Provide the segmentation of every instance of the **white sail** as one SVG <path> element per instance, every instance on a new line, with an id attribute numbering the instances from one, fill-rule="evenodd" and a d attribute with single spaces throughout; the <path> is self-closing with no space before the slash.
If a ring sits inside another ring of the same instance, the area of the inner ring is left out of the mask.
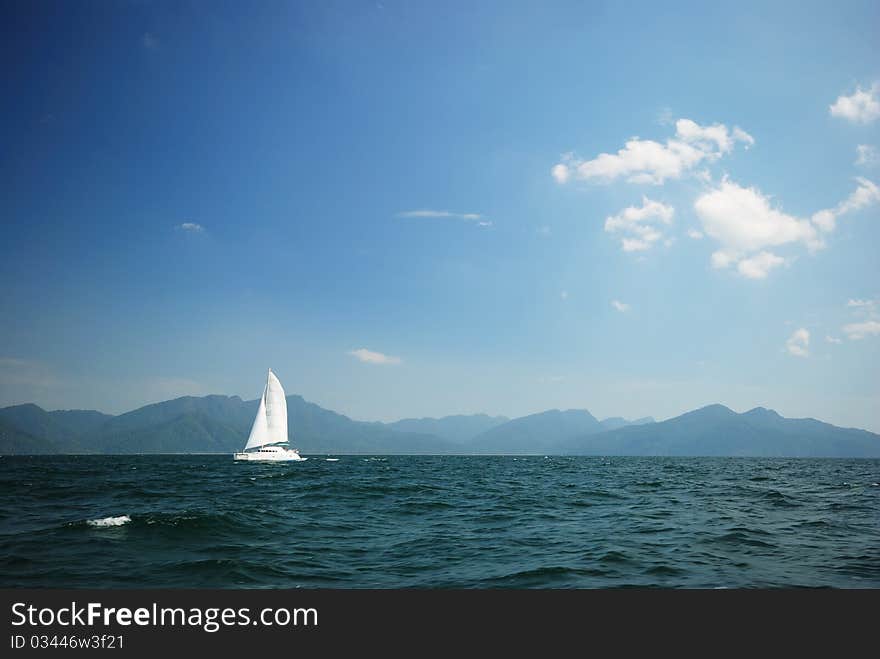
<path id="1" fill-rule="evenodd" d="M 246 451 L 250 449 L 259 447 L 269 443 L 269 432 L 267 423 L 266 406 L 266 389 L 261 397 L 259 407 L 250 432 L 245 448 Z"/>
<path id="2" fill-rule="evenodd" d="M 267 445 L 288 442 L 287 410 L 285 393 L 279 380 L 270 369 L 268 375 L 267 381 L 249 437 L 245 447 L 245 451 Z"/>
<path id="3" fill-rule="evenodd" d="M 287 407 L 285 393 L 279 380 L 270 369 L 268 375 L 268 381 L 264 395 L 268 434 L 268 439 L 266 443 L 279 443 L 288 441 Z"/>

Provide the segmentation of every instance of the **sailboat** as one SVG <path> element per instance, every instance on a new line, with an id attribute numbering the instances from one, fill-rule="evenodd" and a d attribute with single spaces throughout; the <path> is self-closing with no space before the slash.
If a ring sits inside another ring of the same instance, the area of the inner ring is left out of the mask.
<path id="1" fill-rule="evenodd" d="M 282 385 L 270 368 L 268 372 L 267 381 L 247 442 L 242 452 L 234 453 L 234 460 L 239 461 L 279 462 L 296 461 L 303 461 L 308 458 L 301 457 L 297 449 L 288 447 L 288 434 L 287 408 L 285 394 Z"/>

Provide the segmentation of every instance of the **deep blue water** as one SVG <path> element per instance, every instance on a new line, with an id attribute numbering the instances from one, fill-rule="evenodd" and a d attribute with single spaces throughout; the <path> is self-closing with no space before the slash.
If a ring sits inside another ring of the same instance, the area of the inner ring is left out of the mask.
<path id="1" fill-rule="evenodd" d="M 271 465 L 233 463 L 231 456 L 44 456 L 0 458 L 0 587 L 290 587 L 401 588 L 471 587 L 586 588 L 636 586 L 701 588 L 738 587 L 880 587 L 880 460 L 699 458 L 491 457 L 340 456 L 337 463 L 316 455 L 306 462 Z M 95 521 L 123 517 L 113 526 L 95 526 Z"/>

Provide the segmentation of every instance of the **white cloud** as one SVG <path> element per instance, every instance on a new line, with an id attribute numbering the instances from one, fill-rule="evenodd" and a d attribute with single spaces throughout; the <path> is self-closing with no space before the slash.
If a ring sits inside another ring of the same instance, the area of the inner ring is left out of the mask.
<path id="1" fill-rule="evenodd" d="M 373 351 L 363 348 L 348 351 L 348 354 L 353 356 L 360 361 L 364 363 L 384 365 L 393 365 L 400 364 L 402 360 L 398 357 L 386 355 L 382 353 Z"/>
<path id="2" fill-rule="evenodd" d="M 687 232 L 687 236 L 695 240 L 699 240 L 705 237 L 703 233 L 695 229 L 689 229 Z"/>
<path id="3" fill-rule="evenodd" d="M 815 213 L 814 213 L 810 220 L 823 232 L 830 232 L 834 230 L 836 226 L 836 215 L 831 209 L 824 209 Z"/>
<path id="4" fill-rule="evenodd" d="M 560 163 L 551 168 L 551 173 L 553 177 L 558 183 L 563 184 L 569 180 L 570 176 L 570 171 L 567 165 L 568 164 Z"/>
<path id="5" fill-rule="evenodd" d="M 199 224 L 191 222 L 185 222 L 175 227 L 181 230 L 192 233 L 200 233 L 204 231 L 204 227 Z"/>
<path id="6" fill-rule="evenodd" d="M 613 308 L 622 313 L 626 312 L 630 309 L 630 305 L 616 300 L 612 300 L 611 304 Z"/>
<path id="7" fill-rule="evenodd" d="M 737 265 L 738 272 L 744 277 L 752 279 L 765 279 L 769 271 L 786 263 L 785 259 L 767 251 L 763 251 L 750 257 L 740 260 Z"/>
<path id="8" fill-rule="evenodd" d="M 880 321 L 874 320 L 867 320 L 867 321 L 845 325 L 842 329 L 850 340 L 859 340 L 872 335 L 880 335 Z"/>
<path id="9" fill-rule="evenodd" d="M 442 211 L 427 209 L 422 209 L 418 210 L 406 211 L 397 214 L 397 217 L 408 218 L 454 218 L 470 220 L 478 220 L 483 216 L 475 213 L 458 213 L 447 211 Z"/>
<path id="10" fill-rule="evenodd" d="M 705 233 L 719 242 L 728 250 L 729 254 L 753 252 L 770 246 L 776 246 L 794 242 L 802 242 L 814 248 L 820 245 L 815 229 L 808 221 L 796 218 L 772 207 L 769 198 L 755 188 L 745 188 L 725 179 L 718 188 L 702 195 L 695 201 L 694 206 Z"/>
<path id="11" fill-rule="evenodd" d="M 715 148 L 720 155 L 732 151 L 735 141 L 744 141 L 748 147 L 754 144 L 754 138 L 736 126 L 731 133 L 725 125 L 719 124 L 704 127 L 691 120 L 681 119 L 676 122 L 676 133 L 678 137 L 688 143 L 695 144 L 710 154 Z"/>
<path id="12" fill-rule="evenodd" d="M 765 250 L 770 247 L 803 244 L 811 253 L 825 246 L 821 233 L 831 233 L 835 228 L 837 219 L 845 214 L 857 211 L 880 201 L 880 189 L 871 181 L 862 177 L 856 177 L 857 187 L 846 199 L 832 209 L 825 209 L 814 213 L 809 220 L 787 214 L 772 204 L 771 199 L 756 188 L 745 188 L 725 178 L 716 188 L 699 196 L 693 205 L 705 234 L 716 240 L 722 247 L 712 255 L 712 267 L 725 268 L 739 262 L 738 272 L 751 278 L 764 278 L 769 270 L 785 263 L 784 258 Z"/>
<path id="13" fill-rule="evenodd" d="M 483 227 L 490 227 L 494 225 L 481 214 L 477 213 L 461 213 L 442 210 L 424 209 L 419 209 L 415 210 L 405 211 L 396 214 L 396 217 L 403 218 L 437 218 L 458 219 L 473 222 L 478 226 Z"/>
<path id="14" fill-rule="evenodd" d="M 809 331 L 804 328 L 799 328 L 792 334 L 786 342 L 786 349 L 789 354 L 799 357 L 809 357 L 808 349 L 809 345 L 810 337 Z"/>
<path id="15" fill-rule="evenodd" d="M 861 144 L 856 146 L 857 158 L 854 165 L 868 167 L 873 166 L 880 162 L 880 154 L 877 149 L 877 148 L 871 145 Z"/>
<path id="16" fill-rule="evenodd" d="M 569 295 L 569 294 L 567 291 L 563 290 L 560 294 L 561 299 L 565 300 L 568 299 Z"/>
<path id="17" fill-rule="evenodd" d="M 880 301 L 871 299 L 848 299 L 846 306 L 852 310 L 853 315 L 861 319 L 860 321 L 843 326 L 842 330 L 846 335 L 849 340 L 859 340 L 872 335 L 876 335 L 880 334 L 880 316 L 877 312 L 877 308 L 880 303 Z"/>
<path id="18" fill-rule="evenodd" d="M 853 211 L 859 210 L 880 201 L 880 189 L 871 181 L 862 177 L 857 177 L 858 188 L 843 202 L 839 204 L 836 210 L 836 214 L 839 215 Z"/>
<path id="19" fill-rule="evenodd" d="M 719 269 L 723 269 L 728 267 L 737 260 L 738 256 L 735 252 L 728 250 L 719 250 L 711 254 L 711 264 L 713 268 Z"/>
<path id="20" fill-rule="evenodd" d="M 655 218 L 666 224 L 671 223 L 675 210 L 671 207 L 650 199 L 644 196 L 641 207 L 628 207 L 616 216 L 612 216 L 606 219 L 605 227 L 607 231 L 612 231 L 620 229 L 627 229 L 644 221 L 649 221 Z"/>
<path id="21" fill-rule="evenodd" d="M 840 344 L 842 343 L 841 339 L 827 335 L 826 335 L 825 339 L 826 343 L 835 344 Z"/>
<path id="22" fill-rule="evenodd" d="M 736 142 L 744 142 L 747 146 L 754 143 L 754 139 L 744 131 L 735 127 L 732 131 L 722 124 L 702 126 L 689 119 L 680 119 L 675 123 L 676 131 L 675 137 L 667 139 L 664 144 L 651 140 L 643 140 L 637 137 L 630 138 L 616 154 L 602 153 L 592 160 L 581 160 L 571 153 L 563 154 L 561 162 L 552 167 L 551 174 L 558 183 L 563 184 L 573 178 L 609 182 L 622 177 L 632 183 L 649 183 L 658 185 L 669 179 L 676 179 L 705 161 L 713 161 L 732 151 Z"/>
<path id="23" fill-rule="evenodd" d="M 626 252 L 643 251 L 650 249 L 652 242 L 660 236 L 653 231 L 647 239 L 631 238 L 623 238 L 621 242 L 622 249 Z"/>
<path id="24" fill-rule="evenodd" d="M 641 207 L 631 206 L 626 208 L 616 215 L 607 217 L 604 226 L 606 232 L 613 233 L 623 233 L 622 244 L 623 251 L 641 251 L 649 249 L 654 243 L 662 238 L 663 234 L 654 226 L 658 223 L 667 225 L 671 223 L 674 213 L 673 207 L 661 203 L 650 199 L 644 196 Z"/>
<path id="25" fill-rule="evenodd" d="M 745 142 L 745 149 L 748 149 L 755 144 L 754 138 L 739 127 L 735 126 L 732 132 L 732 138 L 737 141 Z"/>
<path id="26" fill-rule="evenodd" d="M 867 124 L 880 117 L 880 100 L 878 100 L 878 91 L 880 91 L 880 84 L 874 83 L 868 91 L 858 86 L 854 93 L 848 96 L 841 95 L 829 108 L 832 116 L 843 118 L 855 123 Z"/>
<path id="27" fill-rule="evenodd" d="M 870 180 L 862 177 L 856 177 L 857 187 L 847 198 L 833 209 L 824 209 L 814 213 L 811 220 L 822 232 L 829 233 L 835 229 L 837 219 L 842 215 L 859 210 L 880 201 L 880 188 Z"/>

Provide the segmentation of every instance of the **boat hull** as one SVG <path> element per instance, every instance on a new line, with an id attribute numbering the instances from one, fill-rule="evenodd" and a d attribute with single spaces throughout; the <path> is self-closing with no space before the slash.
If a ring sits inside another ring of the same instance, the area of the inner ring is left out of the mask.
<path id="1" fill-rule="evenodd" d="M 268 451 L 266 450 L 261 450 L 249 452 L 234 453 L 234 460 L 244 462 L 283 462 L 304 461 L 308 459 L 301 456 L 296 450 L 285 449 Z"/>

